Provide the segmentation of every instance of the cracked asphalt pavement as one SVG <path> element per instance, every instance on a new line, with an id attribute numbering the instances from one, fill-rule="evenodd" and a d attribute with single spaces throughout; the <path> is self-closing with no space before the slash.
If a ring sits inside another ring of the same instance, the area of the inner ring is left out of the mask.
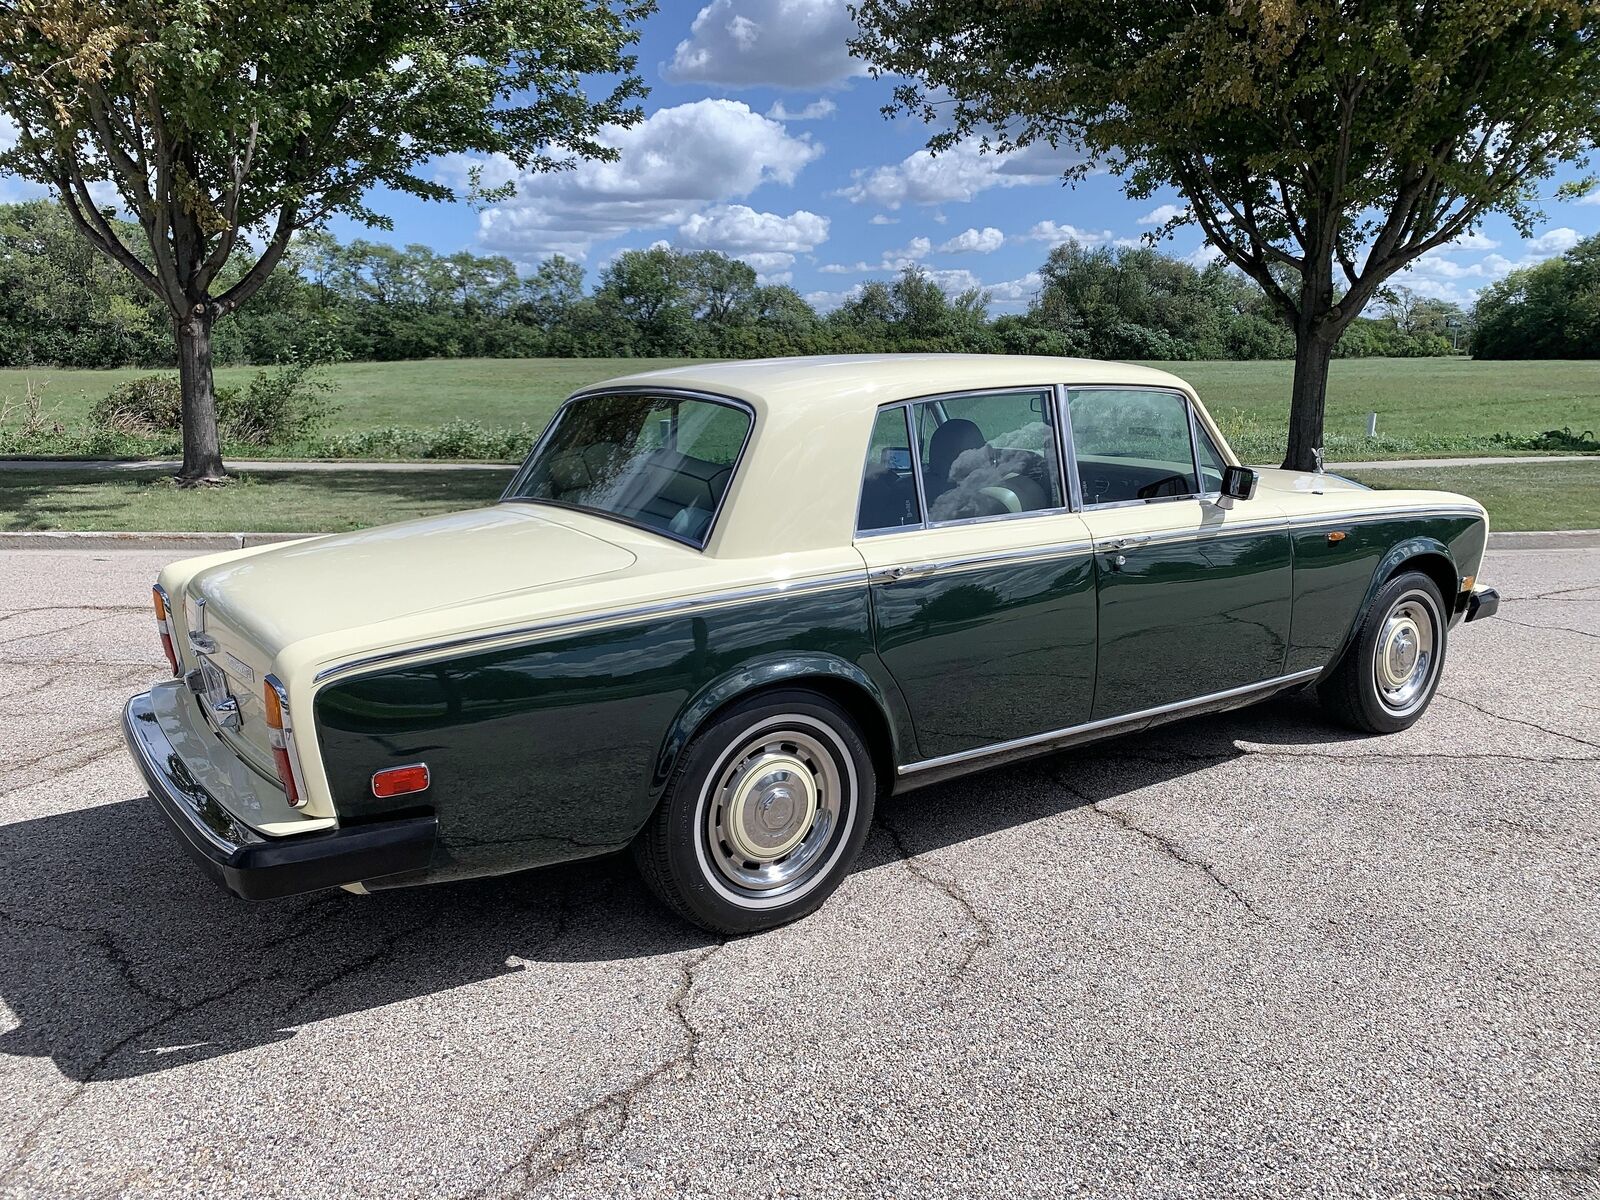
<path id="1" fill-rule="evenodd" d="M 163 554 L 23 551 L 0 555 L 0 692 L 10 711 L 0 792 L 0 1196 L 945 1196 L 998 1195 L 1568 1197 L 1600 1193 L 1600 548 L 1492 552 L 1482 576 L 1502 590 L 1502 617 L 1454 632 L 1441 693 L 1418 727 L 1392 738 L 1358 738 L 1329 726 L 1303 693 L 889 800 L 858 868 L 819 914 L 781 931 L 720 943 L 654 906 L 624 861 L 589 862 L 510 878 L 361 897 L 336 892 L 258 906 L 231 899 L 197 873 L 142 794 L 117 732 L 120 704 L 162 674 L 145 596 Z"/>

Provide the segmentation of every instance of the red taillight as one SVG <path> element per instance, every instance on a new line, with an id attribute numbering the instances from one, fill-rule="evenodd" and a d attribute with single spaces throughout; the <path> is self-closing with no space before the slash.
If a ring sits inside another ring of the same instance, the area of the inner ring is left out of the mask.
<path id="1" fill-rule="evenodd" d="M 274 675 L 267 675 L 263 690 L 263 710 L 276 771 L 291 807 L 304 807 L 306 800 L 299 780 L 294 753 L 292 728 L 289 722 L 287 695 L 280 681 Z"/>
<path id="2" fill-rule="evenodd" d="M 430 774 L 426 764 L 413 764 L 380 770 L 372 776 L 371 786 L 374 797 L 387 798 L 425 791 L 430 785 Z"/>
<path id="3" fill-rule="evenodd" d="M 179 663 L 174 640 L 170 608 L 165 590 L 158 584 L 152 588 L 157 630 L 164 652 L 174 677 L 180 673 Z"/>

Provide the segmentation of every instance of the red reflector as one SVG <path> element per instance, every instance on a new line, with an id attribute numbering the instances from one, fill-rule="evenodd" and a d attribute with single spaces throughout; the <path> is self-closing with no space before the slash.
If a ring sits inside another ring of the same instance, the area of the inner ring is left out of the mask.
<path id="1" fill-rule="evenodd" d="M 371 785 L 373 794 L 380 799 L 426 791 L 430 783 L 430 775 L 426 764 L 413 764 L 379 771 L 373 775 Z"/>

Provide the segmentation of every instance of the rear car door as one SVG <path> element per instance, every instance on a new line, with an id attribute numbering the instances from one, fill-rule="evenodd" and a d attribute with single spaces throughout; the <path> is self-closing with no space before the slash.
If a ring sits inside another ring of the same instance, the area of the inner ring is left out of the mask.
<path id="1" fill-rule="evenodd" d="M 1285 516 L 1267 500 L 1238 501 L 1219 495 L 1224 458 L 1185 393 L 1160 388 L 1086 387 L 1068 390 L 1072 479 L 1079 493 L 1082 515 L 1094 541 L 1098 602 L 1098 677 L 1091 719 L 1101 720 L 1206 696 L 1285 674 L 1292 600 L 1292 550 Z"/>
<path id="2" fill-rule="evenodd" d="M 944 396 L 886 406 L 878 414 L 864 472 L 856 545 L 868 565 L 877 649 L 908 704 L 922 758 L 928 760 L 1071 726 L 1088 720 L 1093 697 L 1095 660 L 1095 570 L 1089 533 L 1082 519 L 1069 511 L 1055 388 L 1043 386 Z"/>

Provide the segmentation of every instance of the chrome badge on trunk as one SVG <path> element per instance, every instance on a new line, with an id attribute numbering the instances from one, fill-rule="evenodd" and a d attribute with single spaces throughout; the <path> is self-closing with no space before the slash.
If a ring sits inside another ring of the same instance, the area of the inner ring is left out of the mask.
<path id="1" fill-rule="evenodd" d="M 239 730 L 241 719 L 238 702 L 229 694 L 227 676 L 207 655 L 218 652 L 217 640 L 205 632 L 205 599 L 192 600 L 186 614 L 189 619 L 188 641 L 199 664 L 199 668 L 185 676 L 190 687 L 200 699 L 207 714 L 218 727 L 230 730 Z M 238 661 L 229 655 L 229 660 Z"/>

